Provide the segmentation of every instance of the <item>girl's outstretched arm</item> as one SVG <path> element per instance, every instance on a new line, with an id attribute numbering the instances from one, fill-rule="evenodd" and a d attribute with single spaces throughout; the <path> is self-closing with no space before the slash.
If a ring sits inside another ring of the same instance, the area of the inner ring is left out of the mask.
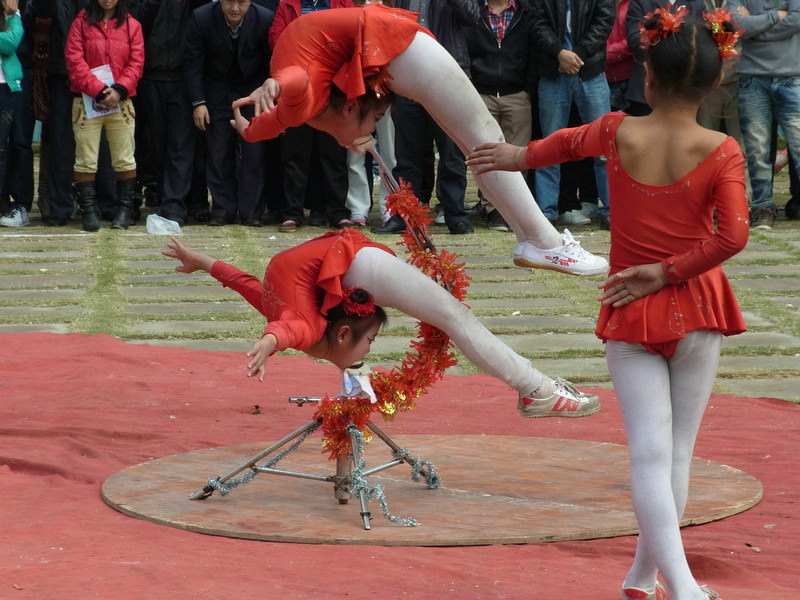
<path id="1" fill-rule="evenodd" d="M 527 169 L 526 153 L 527 147 L 521 147 L 505 143 L 485 143 L 477 146 L 467 155 L 466 165 L 473 168 L 474 174 L 479 175 L 491 171 L 519 171 Z"/>
<path id="2" fill-rule="evenodd" d="M 191 273 L 200 270 L 205 271 L 210 273 L 211 268 L 216 260 L 202 253 L 190 249 L 184 246 L 177 238 L 173 237 L 168 241 L 166 250 L 162 250 L 163 255 L 177 260 L 182 263 L 175 267 L 175 271 L 185 273 Z"/>

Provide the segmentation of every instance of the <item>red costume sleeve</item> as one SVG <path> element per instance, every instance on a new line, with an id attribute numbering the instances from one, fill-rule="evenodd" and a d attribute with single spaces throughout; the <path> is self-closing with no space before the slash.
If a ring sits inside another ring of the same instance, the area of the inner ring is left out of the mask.
<path id="1" fill-rule="evenodd" d="M 690 279 L 720 264 L 743 249 L 747 242 L 750 225 L 740 216 L 748 214 L 744 180 L 744 162 L 740 152 L 727 152 L 719 159 L 712 188 L 712 199 L 716 213 L 717 226 L 711 236 L 702 240 L 686 252 L 668 257 L 662 261 L 665 271 L 672 282 L 676 283 Z M 544 139 L 530 142 L 526 152 L 526 160 L 531 169 L 604 154 L 615 141 L 616 127 L 609 126 L 613 120 L 620 119 L 619 114 L 612 113 L 584 126 L 560 130 Z"/>
<path id="2" fill-rule="evenodd" d="M 250 304 L 262 314 L 264 314 L 263 303 L 263 286 L 261 280 L 254 276 L 242 271 L 231 265 L 217 259 L 212 266 L 209 274 L 216 279 L 225 287 L 227 287 L 237 292 Z"/>
<path id="3" fill-rule="evenodd" d="M 741 153 L 726 155 L 718 172 L 713 191 L 712 199 L 715 209 L 717 227 L 712 236 L 706 239 L 687 252 L 670 257 L 662 262 L 665 272 L 673 283 L 685 281 L 702 273 L 722 263 L 742 250 L 747 244 L 749 233 L 749 223 L 740 216 L 748 214 L 745 185 L 743 175 L 745 167 Z"/>
<path id="4" fill-rule="evenodd" d="M 301 125 L 315 115 L 309 114 L 313 104 L 313 90 L 309 83 L 309 74 L 299 66 L 289 66 L 271 75 L 280 84 L 280 92 L 275 109 L 268 113 L 263 113 L 252 119 L 242 135 L 245 140 L 252 142 L 276 137 L 287 128 Z"/>

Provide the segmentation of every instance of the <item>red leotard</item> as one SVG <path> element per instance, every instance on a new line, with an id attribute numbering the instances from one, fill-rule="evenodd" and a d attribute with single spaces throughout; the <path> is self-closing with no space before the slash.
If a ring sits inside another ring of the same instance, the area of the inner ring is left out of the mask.
<path id="1" fill-rule="evenodd" d="M 384 245 L 374 242 L 358 231 L 346 229 L 336 232 L 330 232 L 275 255 L 267 266 L 263 283 L 257 278 L 222 261 L 216 261 L 209 273 L 225 286 L 235 290 L 269 320 L 264 334 L 273 333 L 277 339 L 277 352 L 289 348 L 307 350 L 324 337 L 328 322 L 323 315 L 342 301 L 342 280 L 357 252 L 364 247 L 375 247 L 394 255 L 392 251 Z"/>
<path id="2" fill-rule="evenodd" d="M 626 114 L 610 113 L 590 124 L 557 132 L 548 139 L 530 142 L 527 152 L 528 165 L 535 168 L 590 156 L 606 155 L 612 215 L 610 269 L 611 274 L 632 266 L 662 262 L 672 284 L 620 308 L 602 305 L 596 329 L 597 337 L 642 344 L 650 350 L 669 355 L 671 347 L 689 332 L 697 330 L 714 330 L 730 336 L 745 331 L 745 324 L 730 284 L 720 265 L 743 248 L 747 241 L 749 229 L 744 179 L 744 163 L 739 145 L 730 136 L 684 177 L 666 186 L 647 185 L 634 179 L 621 166 L 616 147 L 616 131 Z"/>
<path id="3" fill-rule="evenodd" d="M 371 4 L 361 8 L 330 9 L 307 14 L 290 23 L 279 37 L 275 45 L 270 65 L 271 75 L 281 86 L 276 109 L 251 120 L 243 135 L 246 140 L 251 141 L 273 138 L 288 127 L 302 125 L 323 111 L 328 106 L 331 84 L 336 85 L 350 100 L 365 94 L 367 84 L 379 91 L 386 87 L 384 68 L 408 47 L 419 30 L 431 34 L 417 23 L 415 13 L 386 7 L 380 4 Z"/>

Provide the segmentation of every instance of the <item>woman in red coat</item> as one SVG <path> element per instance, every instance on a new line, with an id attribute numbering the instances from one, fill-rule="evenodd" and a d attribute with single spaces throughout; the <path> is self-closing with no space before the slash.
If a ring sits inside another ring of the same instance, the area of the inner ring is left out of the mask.
<path id="1" fill-rule="evenodd" d="M 386 110 L 394 93 L 418 101 L 465 153 L 479 144 L 503 139 L 501 130 L 458 63 L 416 20 L 416 14 L 374 3 L 361 8 L 321 11 L 304 15 L 288 25 L 276 41 L 270 66 L 271 78 L 249 96 L 235 102 L 233 123 L 246 140 L 253 141 L 275 137 L 287 128 L 306 123 L 330 134 L 343 146 L 364 149 L 370 145 L 376 121 Z M 560 235 L 539 210 L 523 177 L 518 173 L 491 173 L 476 176 L 477 183 L 512 228 L 517 238 L 514 261 L 518 266 L 550 269 L 577 275 L 592 275 L 606 273 L 607 260 L 585 252 L 567 231 Z M 239 114 L 238 107 L 255 103 L 255 118 L 249 121 Z"/>
<path id="2" fill-rule="evenodd" d="M 143 72 L 144 58 L 144 44 L 140 23 L 128 14 L 126 0 L 91 0 L 88 6 L 78 14 L 69 31 L 65 47 L 65 60 L 70 81 L 70 89 L 76 96 L 73 102 L 73 128 L 76 146 L 74 171 L 75 189 L 82 216 L 83 230 L 96 232 L 100 227 L 99 213 L 96 200 L 95 179 L 101 134 L 104 129 L 110 148 L 112 164 L 117 180 L 118 206 L 112 224 L 112 228 L 125 229 L 132 224 L 136 201 L 136 165 L 134 155 L 135 113 L 131 99 L 136 93 L 136 86 Z"/>

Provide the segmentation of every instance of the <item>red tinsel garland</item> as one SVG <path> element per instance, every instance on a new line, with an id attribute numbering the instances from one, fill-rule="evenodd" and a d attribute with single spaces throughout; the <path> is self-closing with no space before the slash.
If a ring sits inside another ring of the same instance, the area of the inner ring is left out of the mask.
<path id="1" fill-rule="evenodd" d="M 332 399 L 326 396 L 320 404 L 313 418 L 322 420 L 323 450 L 332 459 L 352 453 L 348 427 L 351 423 L 365 434 L 365 442 L 369 440 L 369 425 L 371 413 L 378 412 L 385 421 L 392 421 L 398 413 L 413 410 L 416 400 L 424 395 L 428 387 L 440 380 L 446 369 L 457 363 L 449 338 L 444 332 L 426 323 L 421 322 L 417 324 L 418 334 L 400 365 L 388 371 L 371 372 L 370 380 L 378 401 L 373 405 L 369 399 L 340 396 Z M 409 263 L 450 291 L 457 300 L 464 301 L 470 277 L 464 272 L 464 263 L 457 263 L 457 254 L 433 249 L 428 233 L 428 226 L 432 221 L 426 206 L 421 205 L 409 186 L 403 182 L 400 190 L 387 197 L 387 206 L 390 212 L 402 216 L 407 225 L 401 241 L 406 250 Z"/>

